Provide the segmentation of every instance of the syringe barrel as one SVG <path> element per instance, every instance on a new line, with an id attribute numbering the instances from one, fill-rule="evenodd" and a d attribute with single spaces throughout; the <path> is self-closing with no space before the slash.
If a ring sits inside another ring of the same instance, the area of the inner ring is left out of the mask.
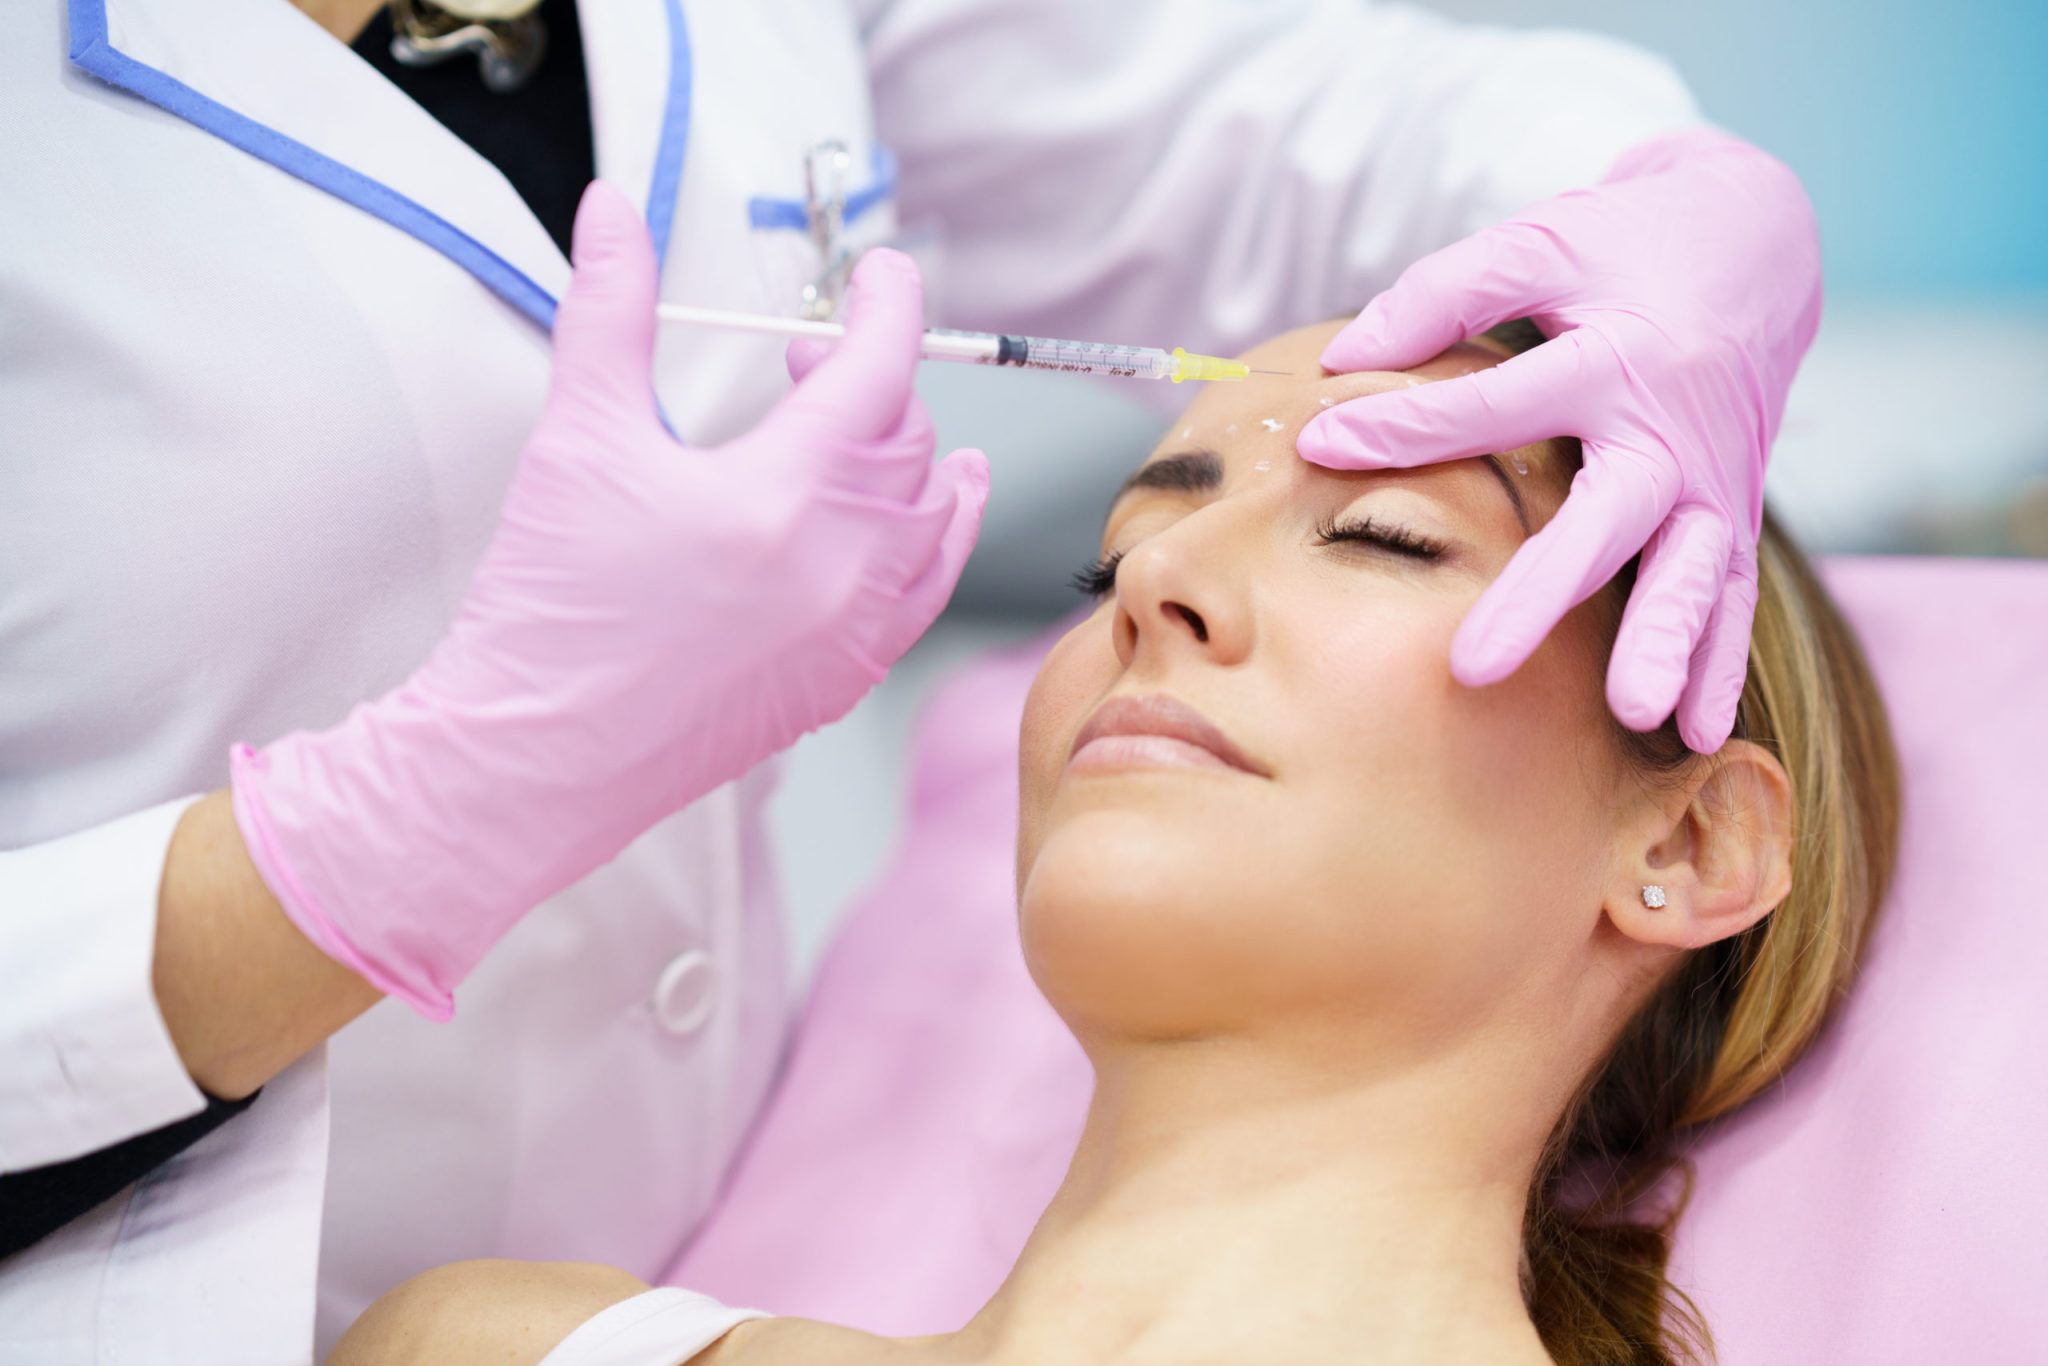
<path id="1" fill-rule="evenodd" d="M 925 334 L 924 357 L 1071 373 L 1147 379 L 1168 379 L 1176 376 L 1176 357 L 1162 349 L 1029 336 L 930 329 Z"/>
<path id="2" fill-rule="evenodd" d="M 1161 349 L 1036 337 L 1005 337 L 1006 343 L 1022 345 L 1023 359 L 1006 362 L 1033 368 L 1064 372 L 1150 379 L 1167 379 L 1172 373 L 1172 358 Z"/>
<path id="3" fill-rule="evenodd" d="M 1154 346 L 1113 346 L 1107 342 L 1064 342 L 1052 336 L 1019 336 L 1013 332 L 949 332 L 944 328 L 933 328 L 924 334 L 925 360 L 976 360 L 983 365 L 1011 365 L 1027 371 L 1060 371 L 1066 375 L 1121 375 L 1127 379 L 1171 379 L 1174 375 L 1174 357 Z"/>
<path id="4" fill-rule="evenodd" d="M 932 329 L 925 332 L 924 356 L 929 359 L 965 360 L 987 364 L 1073 373 L 1156 379 L 1170 378 L 1174 370 L 1172 356 L 1160 349 L 1087 342 L 1013 334 L 1001 334 Z"/>

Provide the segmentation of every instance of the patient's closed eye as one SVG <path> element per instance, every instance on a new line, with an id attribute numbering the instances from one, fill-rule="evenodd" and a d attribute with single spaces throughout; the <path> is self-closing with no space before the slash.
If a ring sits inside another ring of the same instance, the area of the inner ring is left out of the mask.
<path id="1" fill-rule="evenodd" d="M 1120 550 L 1097 558 L 1073 574 L 1071 581 L 1076 590 L 1086 596 L 1101 598 L 1114 589 L 1116 569 L 1122 557 Z"/>
<path id="2" fill-rule="evenodd" d="M 1425 562 L 1440 559 L 1446 548 L 1443 542 L 1396 523 L 1379 520 L 1369 515 L 1361 518 L 1332 519 L 1319 525 L 1316 534 L 1321 544 L 1354 543 L 1363 544 L 1401 556 Z"/>
<path id="3" fill-rule="evenodd" d="M 1319 545 L 1356 543 L 1409 559 L 1424 562 L 1436 561 L 1445 553 L 1446 547 L 1443 542 L 1397 523 L 1366 516 L 1327 520 L 1318 526 L 1315 533 Z M 1071 581 L 1076 590 L 1086 596 L 1101 598 L 1115 590 L 1117 568 L 1123 556 L 1122 550 L 1098 557 L 1073 574 Z"/>

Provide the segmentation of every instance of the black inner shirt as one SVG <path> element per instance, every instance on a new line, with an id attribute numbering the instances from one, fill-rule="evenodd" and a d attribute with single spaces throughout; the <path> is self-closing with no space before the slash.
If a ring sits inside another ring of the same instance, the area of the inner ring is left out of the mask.
<path id="1" fill-rule="evenodd" d="M 392 27 L 388 11 L 381 8 L 351 46 L 353 50 L 436 119 L 500 170 L 564 253 L 568 253 L 575 210 L 584 189 L 596 174 L 588 85 L 575 0 L 543 0 L 537 9 L 546 27 L 547 47 L 540 64 L 520 88 L 500 95 L 484 85 L 475 56 L 466 53 L 427 68 L 402 65 L 391 54 Z"/>

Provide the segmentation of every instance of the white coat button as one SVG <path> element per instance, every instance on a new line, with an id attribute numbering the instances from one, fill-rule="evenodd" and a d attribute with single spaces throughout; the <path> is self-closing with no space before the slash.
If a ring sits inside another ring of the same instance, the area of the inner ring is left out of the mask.
<path id="1" fill-rule="evenodd" d="M 676 1035 L 688 1035 L 700 1029 L 710 1017 L 717 995 L 717 970 L 709 954 L 693 948 L 677 956 L 664 968 L 657 981 L 652 1000 L 655 1016 L 664 1029 Z"/>

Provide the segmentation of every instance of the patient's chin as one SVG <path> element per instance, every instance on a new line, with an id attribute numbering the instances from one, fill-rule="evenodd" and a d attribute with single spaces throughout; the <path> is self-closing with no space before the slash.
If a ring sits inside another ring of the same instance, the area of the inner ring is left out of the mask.
<path id="1" fill-rule="evenodd" d="M 1092 811 L 1051 827 L 1021 883 L 1018 926 L 1027 965 L 1041 991 L 1084 1044 L 1103 1037 L 1171 1037 L 1205 1025 L 1214 1004 L 1175 987 L 1175 979 L 1187 979 L 1208 934 L 1198 928 L 1199 913 L 1143 824 L 1119 812 Z"/>
<path id="2" fill-rule="evenodd" d="M 1368 1050 L 1407 1031 L 1434 1038 L 1458 1033 L 1527 986 L 1532 963 L 1545 960 L 1574 928 L 1549 914 L 1560 909 L 1527 887 L 1520 896 L 1504 895 L 1496 859 L 1466 851 L 1435 858 L 1427 834 L 1389 817 L 1365 832 L 1318 821 L 1264 821 L 1237 802 L 1208 811 L 1183 792 L 1146 800 L 1104 788 L 1055 800 L 1020 885 L 1019 928 L 1026 963 L 1038 987 L 1097 1063 L 1116 1043 L 1208 1039 L 1350 1039 L 1342 1047 Z"/>
<path id="3" fill-rule="evenodd" d="M 1228 1032 L 1271 1020 L 1301 989 L 1300 973 L 1288 962 L 1300 941 L 1268 918 L 1269 908 L 1291 901 L 1271 866 L 1251 867 L 1242 859 L 1217 857 L 1221 840 L 1135 804 L 1092 807 L 1052 820 L 1021 880 L 1019 927 L 1026 962 L 1039 988 L 1086 1047 L 1109 1039 L 1163 1040 Z"/>

